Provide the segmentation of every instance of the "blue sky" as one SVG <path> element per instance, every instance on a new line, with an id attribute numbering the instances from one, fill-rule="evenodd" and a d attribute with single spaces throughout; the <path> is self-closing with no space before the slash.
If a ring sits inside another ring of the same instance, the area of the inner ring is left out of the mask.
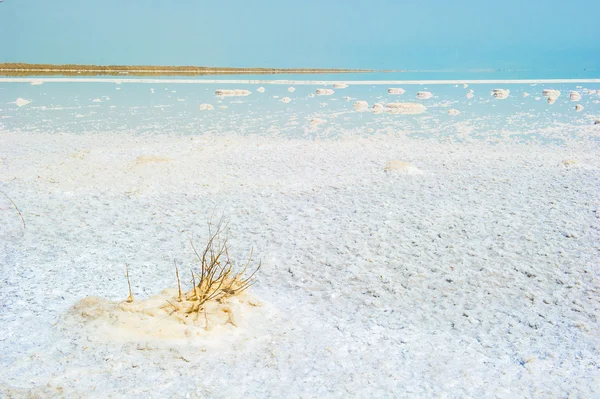
<path id="1" fill-rule="evenodd" d="M 328 67 L 390 69 L 544 68 L 567 69 L 600 68 L 600 59 L 600 0 L 395 0 L 362 1 L 348 0 L 256 0 L 203 1 L 199 0 L 101 0 L 6 0 L 0 6 L 0 62 L 108 64 L 194 65 L 252 67 Z"/>

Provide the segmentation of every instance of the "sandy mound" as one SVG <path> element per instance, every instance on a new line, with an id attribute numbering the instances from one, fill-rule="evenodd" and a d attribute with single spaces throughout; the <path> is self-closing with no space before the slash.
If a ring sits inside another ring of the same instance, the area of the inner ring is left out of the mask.
<path id="1" fill-rule="evenodd" d="M 213 105 L 204 103 L 199 105 L 199 110 L 212 110 L 214 109 Z"/>
<path id="2" fill-rule="evenodd" d="M 456 116 L 460 114 L 460 111 L 459 111 L 455 109 L 449 109 L 448 111 L 448 115 L 452 116 Z"/>
<path id="3" fill-rule="evenodd" d="M 505 99 L 509 97 L 510 91 L 511 90 L 503 89 L 494 89 L 491 93 L 492 96 L 497 99 Z"/>
<path id="4" fill-rule="evenodd" d="M 353 106 L 355 110 L 359 112 L 363 112 L 367 110 L 369 106 L 367 101 L 362 100 L 358 100 L 360 101 L 355 102 Z"/>
<path id="5" fill-rule="evenodd" d="M 426 111 L 427 109 L 423 104 L 417 103 L 387 103 L 386 106 L 386 111 L 395 114 L 420 114 Z"/>
<path id="6" fill-rule="evenodd" d="M 235 89 L 237 90 L 230 90 L 224 89 L 226 90 L 216 90 L 215 93 L 218 96 L 226 97 L 227 96 L 247 96 L 251 94 L 251 92 L 247 90 Z"/>
<path id="7" fill-rule="evenodd" d="M 334 90 L 332 89 L 317 89 L 316 92 L 317 95 L 330 95 L 334 94 Z"/>
<path id="8" fill-rule="evenodd" d="M 406 175 L 419 175 L 424 173 L 421 170 L 414 166 L 408 163 L 402 161 L 396 160 L 392 160 L 387 162 L 383 170 L 387 173 L 396 173 Z"/>
<path id="9" fill-rule="evenodd" d="M 334 83 L 333 86 L 334 88 L 339 89 L 347 88 L 348 86 L 348 84 L 342 83 Z"/>
<path id="10" fill-rule="evenodd" d="M 15 104 L 19 107 L 25 106 L 26 105 L 30 103 L 31 101 L 23 99 L 24 98 L 18 98 L 15 102 Z"/>
<path id="11" fill-rule="evenodd" d="M 289 103 L 291 102 L 291 98 L 287 97 L 283 97 L 280 101 L 284 103 Z"/>
<path id="12" fill-rule="evenodd" d="M 429 99 L 433 97 L 433 94 L 429 92 L 425 91 L 422 91 L 417 93 L 417 98 L 420 99 Z"/>
<path id="13" fill-rule="evenodd" d="M 388 90 L 388 94 L 399 95 L 401 95 L 405 93 L 405 90 L 401 88 L 389 88 Z"/>

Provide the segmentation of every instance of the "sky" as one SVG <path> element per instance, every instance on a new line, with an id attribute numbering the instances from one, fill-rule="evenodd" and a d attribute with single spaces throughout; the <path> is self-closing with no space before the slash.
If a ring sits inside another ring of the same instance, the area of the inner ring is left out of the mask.
<path id="1" fill-rule="evenodd" d="M 0 6 L 0 62 L 150 65 L 192 65 L 242 67 L 407 69 L 411 70 L 470 69 L 600 69 L 600 0 L 382 0 L 372 1 L 340 0 L 236 0 L 218 1 L 190 0 L 101 0 L 5 0 Z"/>

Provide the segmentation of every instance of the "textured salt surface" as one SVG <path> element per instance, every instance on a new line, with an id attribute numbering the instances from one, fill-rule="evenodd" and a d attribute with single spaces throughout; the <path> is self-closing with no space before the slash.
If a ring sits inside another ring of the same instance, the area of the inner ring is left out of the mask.
<path id="1" fill-rule="evenodd" d="M 584 137 L 560 146 L 518 143 L 456 144 L 406 138 L 402 133 L 326 140 L 314 140 L 232 135 L 180 136 L 3 132 L 0 136 L 0 188 L 17 203 L 28 225 L 25 230 L 12 204 L 0 198 L 1 303 L 0 324 L 0 396 L 161 398 L 168 397 L 491 397 L 600 397 L 600 309 L 598 248 L 600 224 L 598 143 Z M 195 346 L 140 340 L 124 343 L 86 334 L 84 329 L 64 321 L 64 315 L 77 301 L 91 294 L 122 301 L 128 294 L 123 269 L 128 262 L 134 294 L 142 299 L 173 285 L 173 258 L 185 268 L 193 259 L 187 237 L 203 237 L 206 220 L 215 212 L 229 216 L 231 245 L 243 258 L 251 244 L 264 266 L 252 291 L 270 310 L 266 319 L 240 329 L 239 334 Z M 424 172 L 416 177 L 383 172 L 386 160 L 406 160 Z M 577 160 L 577 167 L 563 167 L 563 160 Z"/>

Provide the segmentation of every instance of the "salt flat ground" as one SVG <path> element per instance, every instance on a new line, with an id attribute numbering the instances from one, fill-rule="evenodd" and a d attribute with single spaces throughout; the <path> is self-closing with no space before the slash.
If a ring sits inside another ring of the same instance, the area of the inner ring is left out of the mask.
<path id="1" fill-rule="evenodd" d="M 597 141 L 584 139 L 565 145 L 498 142 L 456 144 L 391 135 L 320 140 L 250 136 L 133 136 L 122 134 L 49 134 L 4 132 L 0 136 L 0 187 L 22 211 L 26 229 L 8 198 L 0 195 L 0 326 L 0 396 L 9 397 L 212 398 L 433 397 L 513 398 L 518 397 L 600 397 L 600 239 L 600 160 Z M 200 346 L 193 342 L 121 341 L 88 334 L 83 326 L 65 322 L 65 315 L 77 301 L 90 294 L 121 301 L 128 295 L 123 265 L 129 264 L 133 293 L 139 299 L 175 285 L 173 259 L 187 270 L 195 259 L 188 240 L 191 235 L 201 242 L 206 236 L 206 223 L 214 213 L 227 217 L 233 257 L 244 259 L 251 246 L 264 265 L 251 292 L 264 303 L 259 324 L 251 320 L 210 333 Z M 384 172 L 385 162 L 395 159 L 411 163 L 424 172 L 413 176 Z M 562 166 L 564 159 L 578 160 L 578 165 Z"/>

